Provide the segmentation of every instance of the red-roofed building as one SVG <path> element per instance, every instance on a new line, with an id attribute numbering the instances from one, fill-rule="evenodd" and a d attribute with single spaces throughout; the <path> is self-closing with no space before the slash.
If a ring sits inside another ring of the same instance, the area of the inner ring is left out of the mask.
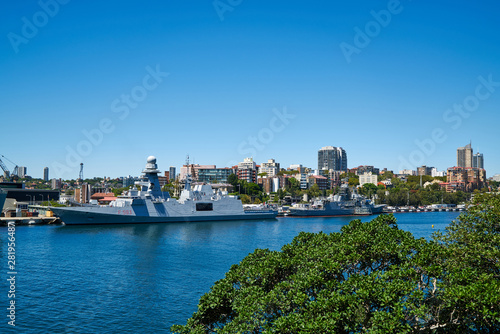
<path id="1" fill-rule="evenodd" d="M 308 180 L 309 188 L 315 184 L 317 184 L 320 190 L 325 190 L 329 189 L 329 185 L 328 178 L 324 176 L 314 175 L 312 175 L 308 177 Z"/>
<path id="2" fill-rule="evenodd" d="M 110 203 L 111 201 L 116 200 L 114 193 L 96 193 L 91 196 L 91 200 L 97 200 L 100 205 L 106 205 Z"/>

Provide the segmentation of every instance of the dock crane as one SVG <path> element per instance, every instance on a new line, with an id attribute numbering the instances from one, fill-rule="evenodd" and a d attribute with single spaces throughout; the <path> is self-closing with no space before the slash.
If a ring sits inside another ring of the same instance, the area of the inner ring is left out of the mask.
<path id="1" fill-rule="evenodd" d="M 2 160 L 0 158 L 0 166 L 4 172 L 6 177 L 15 180 L 19 179 L 18 178 L 18 172 L 19 166 L 3 155 L 1 155 L 4 159 L 15 165 L 14 169 L 11 173 L 10 171 L 6 166 Z"/>

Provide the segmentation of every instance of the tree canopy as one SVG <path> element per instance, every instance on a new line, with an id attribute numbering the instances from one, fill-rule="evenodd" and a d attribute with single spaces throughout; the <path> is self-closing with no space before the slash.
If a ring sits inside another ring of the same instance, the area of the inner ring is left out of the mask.
<path id="1" fill-rule="evenodd" d="M 172 331 L 178 333 L 390 333 L 496 333 L 500 331 L 500 196 L 480 194 L 475 197 L 474 204 L 442 233 L 436 233 L 431 240 L 417 239 L 409 232 L 398 229 L 394 215 L 381 215 L 366 224 L 356 219 L 341 228 L 341 233 L 301 233 L 279 251 L 258 249 L 229 270 L 223 279 L 216 282 L 209 292 L 201 297 L 198 309 L 184 326 L 178 325 L 172 327 Z"/>

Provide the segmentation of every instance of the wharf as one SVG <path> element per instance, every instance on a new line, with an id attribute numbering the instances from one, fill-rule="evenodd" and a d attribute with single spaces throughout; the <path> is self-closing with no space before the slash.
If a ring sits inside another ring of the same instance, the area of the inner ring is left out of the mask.
<path id="1" fill-rule="evenodd" d="M 7 226 L 9 222 L 14 222 L 16 226 L 21 225 L 47 225 L 52 224 L 52 225 L 61 223 L 60 219 L 56 217 L 0 217 L 0 225 L 3 226 Z"/>

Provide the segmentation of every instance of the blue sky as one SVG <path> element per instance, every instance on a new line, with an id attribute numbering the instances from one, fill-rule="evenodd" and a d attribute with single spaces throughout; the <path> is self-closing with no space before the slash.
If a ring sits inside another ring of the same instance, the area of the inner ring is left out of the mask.
<path id="1" fill-rule="evenodd" d="M 41 177 L 44 166 L 50 167 L 50 177 L 78 178 L 80 161 L 85 163 L 85 177 L 139 175 L 149 154 L 157 156 L 160 170 L 182 165 L 188 153 L 195 163 L 228 166 L 252 155 L 258 164 L 273 157 L 284 166 L 297 163 L 317 168 L 317 150 L 327 145 L 344 147 L 347 151 L 349 168 L 365 164 L 396 170 L 424 164 L 443 170 L 456 164 L 456 148 L 472 142 L 473 151 L 483 153 L 488 177 L 500 172 L 499 137 L 500 112 L 500 26 L 498 1 L 442 1 L 250 1 L 246 0 L 194 1 L 42 1 L 2 2 L 0 26 L 0 82 L 1 114 L 0 153 L 21 166 L 27 166 L 30 176 Z"/>

